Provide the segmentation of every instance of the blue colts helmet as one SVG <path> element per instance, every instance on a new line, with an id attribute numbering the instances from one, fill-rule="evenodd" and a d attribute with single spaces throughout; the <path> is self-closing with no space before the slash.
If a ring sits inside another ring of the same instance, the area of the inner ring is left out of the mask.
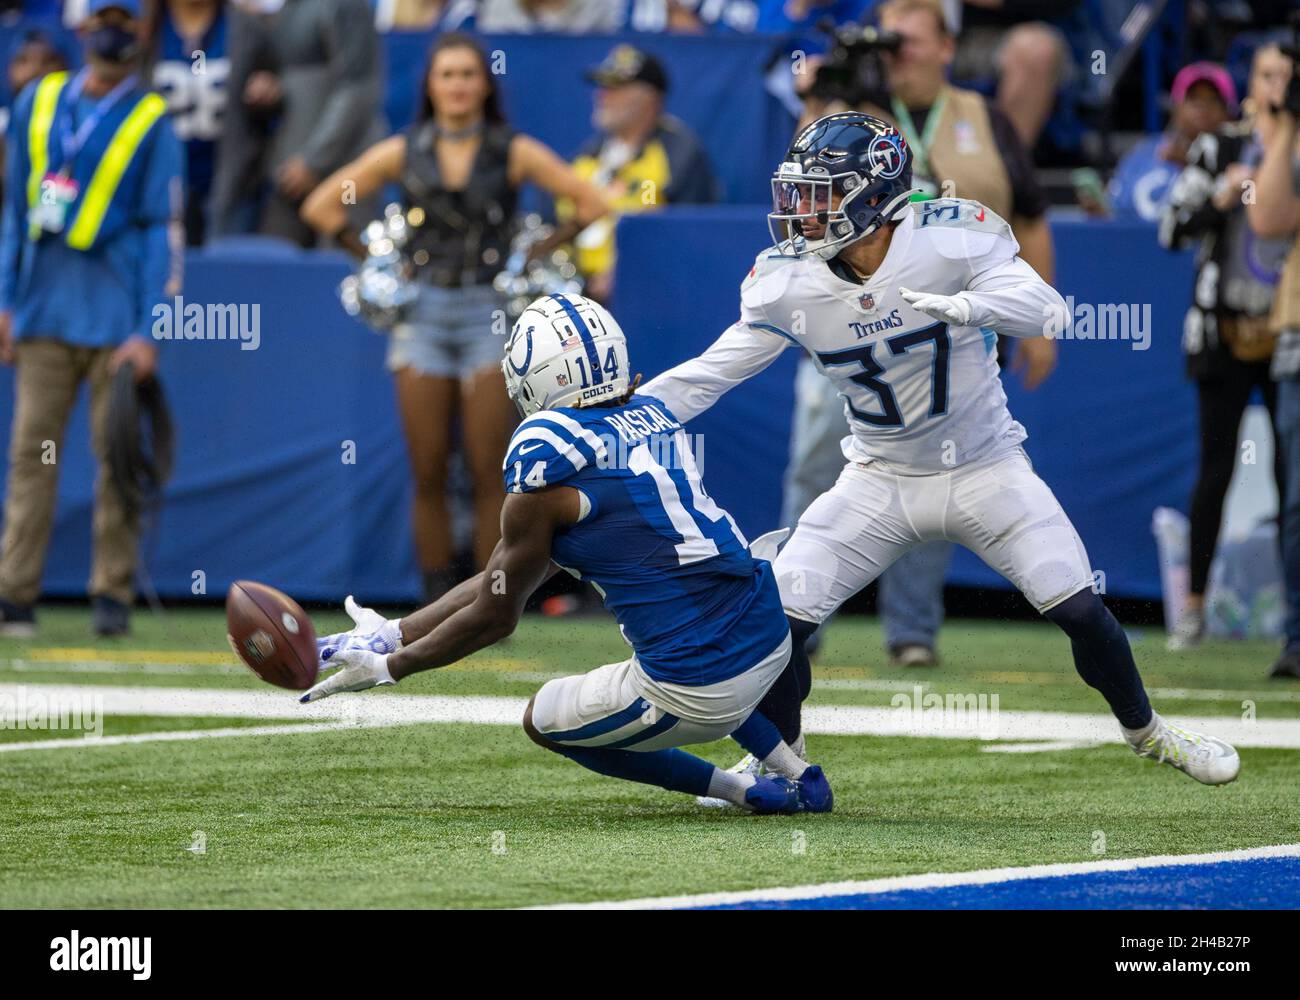
<path id="1" fill-rule="evenodd" d="M 798 257 L 810 253 L 829 260 L 849 244 L 870 235 L 887 223 L 903 217 L 912 194 L 912 152 L 898 130 L 883 120 L 857 111 L 829 115 L 813 122 L 797 135 L 772 180 L 773 210 L 768 217 L 772 238 L 782 252 Z"/>

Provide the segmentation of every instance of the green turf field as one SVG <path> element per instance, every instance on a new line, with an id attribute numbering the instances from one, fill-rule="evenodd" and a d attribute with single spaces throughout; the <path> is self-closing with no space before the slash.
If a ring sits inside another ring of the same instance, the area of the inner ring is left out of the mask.
<path id="1" fill-rule="evenodd" d="M 46 610 L 37 640 L 0 640 L 0 704 L 55 691 L 94 706 L 97 691 L 121 707 L 98 718 L 101 740 L 66 731 L 0 728 L 0 907 L 510 906 L 617 899 L 1112 857 L 1215 851 L 1300 841 L 1300 749 L 1243 747 L 1243 776 L 1229 787 L 1210 789 L 1111 745 L 1016 753 L 992 752 L 980 740 L 871 735 L 810 735 L 809 756 L 826 767 L 838 797 L 833 815 L 771 818 L 700 809 L 685 797 L 595 776 L 532 745 L 518 728 L 502 724 L 434 723 L 299 729 L 316 718 L 281 691 L 270 715 L 152 714 L 146 708 L 171 692 L 244 698 L 274 691 L 233 663 L 216 610 L 177 611 L 160 620 L 141 613 L 129 640 L 94 642 L 84 609 Z M 1105 704 L 1075 677 L 1065 640 L 1049 625 L 954 621 L 941 636 L 942 667 L 925 673 L 889 670 L 875 620 L 838 621 L 819 661 L 810 706 L 885 708 L 920 682 L 926 692 L 996 696 L 1002 713 L 1104 713 Z M 1300 747 L 1300 684 L 1266 680 L 1272 645 L 1213 643 L 1179 658 L 1164 652 L 1159 634 L 1134 632 L 1134 648 L 1156 705 L 1165 714 L 1257 720 L 1290 747 Z M 338 696 L 375 705 L 413 695 L 484 696 L 510 709 L 550 677 L 623 658 L 627 648 L 606 619 L 546 620 L 530 616 L 508 642 L 455 667 L 410 679 L 397 690 Z M 701 751 L 724 766 L 738 757 L 735 747 L 721 742 Z M 342 616 L 316 615 L 321 631 L 343 627 Z"/>

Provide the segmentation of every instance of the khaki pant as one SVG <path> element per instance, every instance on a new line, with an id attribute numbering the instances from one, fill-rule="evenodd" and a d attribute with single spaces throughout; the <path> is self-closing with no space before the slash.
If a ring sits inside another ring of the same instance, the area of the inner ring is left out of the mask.
<path id="1" fill-rule="evenodd" d="M 38 597 L 53 520 L 64 431 L 82 380 L 90 382 L 92 448 L 98 461 L 93 528 L 93 563 L 88 592 L 131 604 L 138 547 L 138 521 L 129 517 L 113 484 L 108 466 L 108 417 L 112 377 L 107 370 L 112 349 L 76 347 L 51 339 L 28 339 L 17 344 L 16 399 L 9 453 L 9 467 L 4 506 L 4 528 L 0 551 L 0 598 L 21 606 L 34 604 Z"/>

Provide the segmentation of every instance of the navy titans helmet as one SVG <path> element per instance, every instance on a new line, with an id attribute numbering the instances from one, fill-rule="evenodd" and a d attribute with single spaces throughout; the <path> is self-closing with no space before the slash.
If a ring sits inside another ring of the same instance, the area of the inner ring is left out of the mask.
<path id="1" fill-rule="evenodd" d="M 899 130 L 882 120 L 858 111 L 832 114 L 811 123 L 797 135 L 772 179 L 773 212 L 768 215 L 769 228 L 775 243 L 784 252 L 798 257 L 811 253 L 828 260 L 851 243 L 875 232 L 885 224 L 903 217 L 912 194 L 912 153 Z"/>

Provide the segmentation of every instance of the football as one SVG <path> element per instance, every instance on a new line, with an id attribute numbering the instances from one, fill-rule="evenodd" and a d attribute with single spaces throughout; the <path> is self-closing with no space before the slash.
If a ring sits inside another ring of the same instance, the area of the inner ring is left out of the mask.
<path id="1" fill-rule="evenodd" d="M 226 600 L 228 637 L 235 654 L 263 680 L 280 687 L 304 691 L 315 683 L 318 667 L 314 628 L 310 619 L 298 603 L 284 593 L 267 585 L 250 581 L 236 581 L 230 586 Z"/>

